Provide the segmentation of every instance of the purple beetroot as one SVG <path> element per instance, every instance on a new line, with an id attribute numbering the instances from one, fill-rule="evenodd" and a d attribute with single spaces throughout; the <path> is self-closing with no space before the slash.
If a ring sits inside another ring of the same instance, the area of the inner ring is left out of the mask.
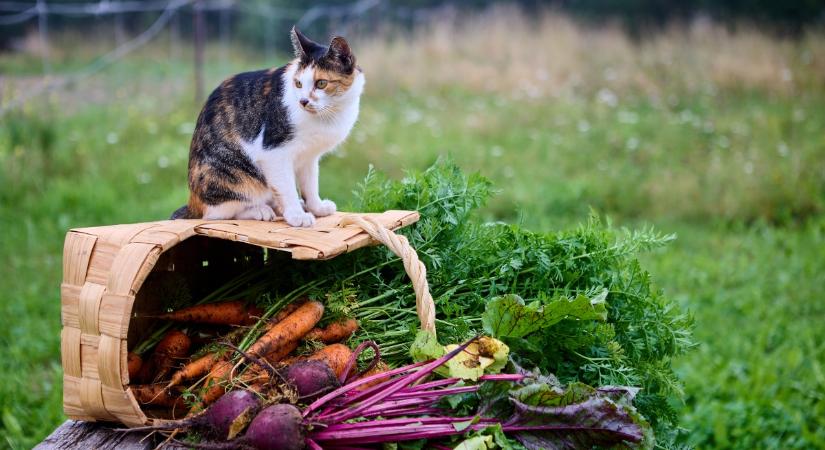
<path id="1" fill-rule="evenodd" d="M 298 394 L 302 400 L 311 401 L 326 393 L 335 389 L 340 386 L 338 379 L 330 367 L 325 363 L 321 361 L 311 360 L 297 362 L 285 369 L 284 378 L 294 386 Z"/>
<path id="2" fill-rule="evenodd" d="M 295 406 L 288 404 L 277 404 L 265 408 L 253 419 L 243 439 L 247 443 L 258 450 L 299 450 L 305 448 L 305 441 L 306 431 L 301 413 Z"/>
<path id="3" fill-rule="evenodd" d="M 222 440 L 232 439 L 243 431 L 257 413 L 261 406 L 261 402 L 258 396 L 253 392 L 244 390 L 235 390 L 224 395 L 202 413 L 186 419 L 165 422 L 158 425 L 121 430 L 125 432 L 145 431 L 150 430 L 154 431 L 179 429 L 188 430 L 195 430 L 211 438 Z"/>

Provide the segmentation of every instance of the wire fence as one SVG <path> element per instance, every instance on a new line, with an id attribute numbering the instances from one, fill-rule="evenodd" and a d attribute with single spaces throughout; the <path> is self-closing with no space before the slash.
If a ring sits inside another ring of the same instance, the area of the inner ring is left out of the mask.
<path id="1" fill-rule="evenodd" d="M 122 60 L 130 54 L 149 43 L 168 28 L 172 39 L 178 34 L 176 17 L 185 9 L 195 17 L 193 39 L 196 61 L 203 61 L 203 33 L 198 32 L 198 19 L 203 28 L 203 18 L 197 16 L 207 12 L 221 12 L 219 38 L 223 43 L 222 48 L 224 52 L 229 38 L 229 22 L 227 13 L 252 15 L 269 21 L 268 30 L 275 30 L 274 20 L 289 20 L 300 28 L 312 26 L 316 22 L 324 19 L 337 21 L 360 16 L 381 4 L 383 0 L 359 0 L 345 5 L 318 5 L 303 9 L 233 0 L 204 0 L 118 1 L 105 0 L 85 3 L 50 3 L 44 0 L 32 2 L 12 1 L 0 1 L 0 28 L 23 24 L 36 25 L 41 48 L 42 76 L 38 83 L 19 95 L 5 102 L 0 96 L 0 117 L 49 92 L 81 82 Z M 124 31 L 115 31 L 119 41 L 114 49 L 96 58 L 86 66 L 68 73 L 61 73 L 59 78 L 52 76 L 52 67 L 49 49 L 51 40 L 49 19 L 55 17 L 66 17 L 71 18 L 94 17 L 117 21 L 125 14 L 159 14 L 148 26 L 129 40 L 123 39 Z M 202 68 L 196 63 L 196 99 L 202 95 Z M 270 32 L 265 32 L 265 52 L 270 55 L 274 47 Z"/>

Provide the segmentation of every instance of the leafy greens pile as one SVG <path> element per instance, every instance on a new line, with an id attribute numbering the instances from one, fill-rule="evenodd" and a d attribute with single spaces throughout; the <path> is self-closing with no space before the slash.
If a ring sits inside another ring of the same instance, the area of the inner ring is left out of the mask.
<path id="1" fill-rule="evenodd" d="M 592 386 L 632 386 L 640 388 L 632 404 L 651 423 L 659 445 L 668 446 L 677 431 L 677 417 L 672 404 L 681 394 L 679 381 L 671 368 L 671 359 L 691 347 L 691 319 L 653 287 L 650 276 L 637 261 L 636 254 L 665 244 L 674 238 L 648 229 L 640 231 L 615 230 L 594 215 L 573 230 L 550 233 L 531 232 L 517 225 L 484 222 L 476 213 L 493 193 L 490 181 L 477 174 L 466 175 L 450 161 L 439 161 L 426 171 L 409 173 L 400 181 L 392 181 L 371 169 L 357 191 L 352 211 L 375 212 L 393 209 L 419 210 L 421 221 L 403 231 L 428 269 L 428 278 L 437 309 L 437 330 L 440 342 L 461 342 L 481 332 L 498 338 L 510 346 L 512 358 L 523 367 L 536 367 L 544 374 L 554 374 L 563 384 L 580 382 Z M 294 269 L 269 272 L 265 286 L 255 286 L 273 301 L 286 301 L 301 294 L 325 300 L 327 307 L 326 321 L 346 316 L 358 318 L 362 327 L 355 340 L 372 339 L 381 344 L 382 354 L 390 364 L 401 365 L 409 362 L 409 350 L 419 328 L 413 290 L 398 258 L 383 247 L 373 247 L 325 261 L 298 262 L 273 254 L 269 260 L 277 267 L 294 263 Z"/>

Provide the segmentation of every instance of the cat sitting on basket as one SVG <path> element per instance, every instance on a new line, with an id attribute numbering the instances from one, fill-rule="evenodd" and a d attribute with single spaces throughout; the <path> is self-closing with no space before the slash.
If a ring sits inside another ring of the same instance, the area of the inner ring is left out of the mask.
<path id="1" fill-rule="evenodd" d="M 238 74 L 224 81 L 211 93 L 198 118 L 190 149 L 188 178 L 190 193 L 188 204 L 173 212 L 172 219 L 246 219 L 272 221 L 281 215 L 290 226 L 313 226 L 315 218 L 334 214 L 337 205 L 319 196 L 319 159 L 345 140 L 357 119 L 365 78 L 346 40 L 335 36 L 327 46 L 314 42 L 293 28 L 291 34 L 296 57 L 283 67 Z"/>

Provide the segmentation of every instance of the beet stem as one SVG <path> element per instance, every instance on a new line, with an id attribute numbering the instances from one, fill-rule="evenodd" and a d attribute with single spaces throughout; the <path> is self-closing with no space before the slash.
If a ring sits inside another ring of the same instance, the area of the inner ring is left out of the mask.
<path id="1" fill-rule="evenodd" d="M 324 421 L 329 422 L 341 422 L 358 416 L 360 412 L 366 409 L 407 386 L 411 385 L 427 376 L 437 368 L 457 355 L 466 349 L 477 338 L 473 338 L 441 357 L 425 365 L 419 370 L 399 378 L 397 382 L 387 387 L 384 391 L 380 392 L 353 408 L 349 408 L 326 416 Z"/>
<path id="2" fill-rule="evenodd" d="M 355 389 L 357 387 L 379 379 L 407 372 L 423 366 L 427 363 L 425 362 L 421 362 L 399 368 L 386 372 L 362 378 L 339 388 L 320 398 L 308 406 L 304 411 L 303 416 L 306 417 L 313 411 L 324 405 L 330 400 Z"/>
<path id="3" fill-rule="evenodd" d="M 474 385 L 472 386 L 464 386 L 437 390 L 418 392 L 401 391 L 387 398 L 392 400 L 409 398 L 432 397 L 440 397 L 478 391 L 480 385 Z"/>
<path id="4" fill-rule="evenodd" d="M 427 399 L 422 400 L 416 399 L 404 399 L 406 400 L 391 401 L 380 403 L 372 406 L 362 411 L 363 414 L 379 414 L 385 411 L 391 412 L 401 409 L 407 409 L 414 407 L 432 406 L 437 400 Z"/>
<path id="5" fill-rule="evenodd" d="M 357 378 L 375 367 L 380 360 L 380 350 L 377 344 L 371 340 L 367 340 L 360 344 L 351 355 L 344 370 L 339 378 L 339 382 L 343 385 L 350 379 L 349 375 L 356 363 L 359 356 L 367 347 L 371 347 L 374 351 L 374 357 L 368 366 L 362 371 L 357 373 L 353 378 Z"/>
<path id="6" fill-rule="evenodd" d="M 457 421 L 463 421 L 472 420 L 476 417 L 417 417 L 415 418 L 405 418 L 389 419 L 350 423 L 345 423 L 330 425 L 327 429 L 339 430 L 358 429 L 398 425 L 413 424 L 451 423 Z"/>
<path id="7" fill-rule="evenodd" d="M 457 378 L 448 378 L 446 379 L 438 380 L 430 382 L 424 383 L 408 388 L 406 391 L 413 392 L 439 387 L 451 385 L 456 383 L 461 380 Z"/>
<path id="8" fill-rule="evenodd" d="M 324 449 L 313 440 L 309 438 L 306 438 L 305 442 L 306 442 L 307 447 L 312 450 L 322 450 Z"/>
<path id="9" fill-rule="evenodd" d="M 332 426 L 322 432 L 313 434 L 313 439 L 321 442 L 333 439 L 338 444 L 367 444 L 436 438 L 463 434 L 469 431 L 478 431 L 500 422 L 494 419 L 479 419 L 478 423 L 473 424 L 461 431 L 456 430 L 454 424 L 460 422 L 468 420 L 467 418 L 446 418 L 449 422 L 440 424 L 391 426 L 371 428 L 367 427 L 355 430 L 338 430 Z M 569 431 L 572 427 L 568 425 L 526 425 L 501 427 L 507 433 L 522 431 Z M 619 431 L 613 431 L 613 433 L 620 435 L 622 439 L 631 442 L 639 442 L 638 437 Z M 592 431 L 597 431 L 600 429 L 585 427 L 574 427 L 579 430 Z M 382 422 L 373 420 L 373 424 Z"/>
<path id="10" fill-rule="evenodd" d="M 362 417 L 366 418 L 377 417 L 384 417 L 411 416 L 434 415 L 443 413 L 443 410 L 433 407 L 420 407 L 418 408 L 403 408 L 390 410 L 386 410 L 373 413 L 364 413 Z"/>
<path id="11" fill-rule="evenodd" d="M 447 418 L 451 421 L 447 423 L 425 424 L 411 424 L 396 426 L 379 427 L 351 430 L 338 430 L 331 427 L 312 436 L 313 440 L 320 441 L 333 440 L 343 443 L 350 443 L 361 444 L 387 442 L 415 439 L 419 439 L 423 434 L 438 433 L 443 436 L 463 434 L 470 429 L 476 430 L 485 428 L 499 422 L 492 419 L 484 419 L 459 432 L 453 424 L 468 420 L 464 418 Z"/>

